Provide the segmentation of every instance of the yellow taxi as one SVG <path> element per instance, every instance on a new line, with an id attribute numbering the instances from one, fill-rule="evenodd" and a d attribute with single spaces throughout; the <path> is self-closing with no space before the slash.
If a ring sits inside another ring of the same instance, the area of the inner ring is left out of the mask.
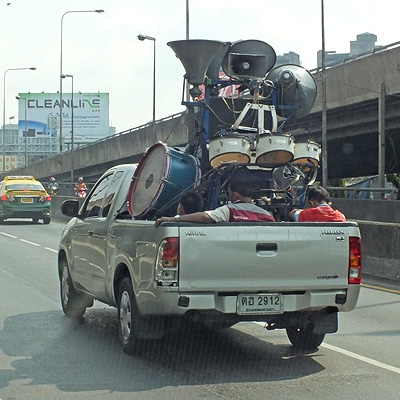
<path id="1" fill-rule="evenodd" d="M 0 223 L 9 218 L 31 218 L 35 224 L 41 219 L 44 224 L 49 224 L 51 220 L 51 197 L 46 191 L 42 184 L 32 176 L 6 176 L 0 184 Z"/>

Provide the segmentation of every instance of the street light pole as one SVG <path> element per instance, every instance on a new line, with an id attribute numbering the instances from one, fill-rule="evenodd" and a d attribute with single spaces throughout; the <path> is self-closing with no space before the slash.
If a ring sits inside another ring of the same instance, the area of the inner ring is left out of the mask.
<path id="1" fill-rule="evenodd" d="M 328 164 L 327 123 L 327 109 L 326 86 L 326 63 L 325 40 L 325 34 L 324 11 L 324 0 L 321 0 L 321 11 L 322 51 L 321 76 L 322 74 L 322 102 L 321 100 L 322 105 L 321 136 L 322 141 L 321 146 L 322 170 L 322 186 L 326 187 L 328 184 Z"/>
<path id="2" fill-rule="evenodd" d="M 60 79 L 68 78 L 66 77 L 71 78 L 71 184 L 73 188 L 74 182 L 74 106 L 73 102 L 74 96 L 74 86 L 73 82 L 74 80 L 73 75 L 67 74 L 63 74 L 59 76 L 62 78 Z"/>
<path id="3" fill-rule="evenodd" d="M 26 169 L 27 165 L 27 99 L 25 98 L 21 98 L 20 96 L 16 96 L 16 99 L 19 100 L 24 100 L 25 104 L 24 105 L 24 130 L 23 134 L 24 138 L 24 166 Z"/>
<path id="4" fill-rule="evenodd" d="M 59 148 L 60 154 L 62 151 L 62 124 L 63 116 L 62 111 L 63 107 L 62 100 L 62 80 L 61 76 L 63 73 L 63 22 L 64 16 L 70 13 L 100 13 L 98 14 L 104 13 L 104 10 L 98 9 L 100 10 L 84 10 L 68 11 L 63 14 L 61 18 L 61 28 L 60 41 L 61 39 L 60 48 L 60 86 L 59 90 L 60 100 L 59 98 L 60 105 L 59 128 Z"/>
<path id="5" fill-rule="evenodd" d="M 189 0 L 186 0 L 186 40 L 189 40 Z"/>
<path id="6" fill-rule="evenodd" d="M 36 67 L 27 67 L 25 68 L 12 68 L 8 69 L 4 72 L 3 87 L 3 133 L 2 137 L 3 141 L 3 170 L 2 172 L 4 173 L 6 169 L 6 164 L 5 160 L 6 156 L 5 143 L 5 121 L 6 109 L 5 105 L 6 93 L 6 75 L 8 71 L 27 70 L 36 70 Z"/>
<path id="7" fill-rule="evenodd" d="M 186 40 L 189 40 L 190 32 L 190 15 L 189 4 L 189 0 L 186 0 L 186 24 L 185 28 L 186 32 Z M 185 98 L 186 102 L 188 102 L 190 101 L 189 84 L 186 85 L 186 89 Z"/>
<path id="8" fill-rule="evenodd" d="M 137 36 L 140 41 L 148 40 L 153 41 L 153 117 L 152 122 L 153 120 L 153 131 L 155 128 L 155 116 L 156 96 L 155 92 L 156 84 L 156 39 L 153 37 L 145 35 L 140 34 Z"/>

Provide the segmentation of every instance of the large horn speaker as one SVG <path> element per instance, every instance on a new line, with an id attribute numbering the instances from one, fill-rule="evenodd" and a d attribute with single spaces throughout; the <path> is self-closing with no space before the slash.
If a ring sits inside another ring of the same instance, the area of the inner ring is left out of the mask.
<path id="1" fill-rule="evenodd" d="M 309 71 L 300 66 L 292 64 L 287 64 L 276 67 L 267 74 L 266 79 L 272 81 L 277 90 L 277 101 L 276 110 L 277 114 L 285 118 L 290 116 L 294 112 L 296 118 L 300 118 L 308 114 L 311 110 L 316 99 L 317 89 L 316 81 Z M 292 109 L 288 109 L 287 106 L 292 106 Z"/>
<path id="2" fill-rule="evenodd" d="M 214 80 L 218 80 L 220 71 L 221 70 L 222 62 L 231 44 L 230 42 L 226 42 L 224 46 L 220 49 L 212 60 L 206 72 L 206 75 L 209 79 Z"/>
<path id="3" fill-rule="evenodd" d="M 223 47 L 227 44 L 221 41 L 203 40 L 198 40 L 183 40 L 168 42 L 167 45 L 171 47 L 184 66 L 188 83 L 196 86 L 204 83 L 205 76 L 206 72 L 214 58 Z"/>
<path id="4" fill-rule="evenodd" d="M 257 40 L 246 40 L 236 42 L 230 47 L 223 60 L 222 67 L 226 74 L 235 79 L 241 79 L 248 78 L 254 80 L 259 80 L 264 78 L 274 65 L 276 61 L 276 54 L 273 48 L 265 42 Z"/>

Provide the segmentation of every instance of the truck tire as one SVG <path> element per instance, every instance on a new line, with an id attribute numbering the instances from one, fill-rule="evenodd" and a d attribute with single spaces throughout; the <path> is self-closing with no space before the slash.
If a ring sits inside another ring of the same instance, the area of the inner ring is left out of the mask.
<path id="1" fill-rule="evenodd" d="M 312 350 L 318 348 L 321 344 L 325 338 L 325 334 L 317 334 L 313 333 L 310 329 L 301 328 L 297 327 L 290 327 L 285 329 L 290 342 L 296 348 L 303 350 Z"/>
<path id="2" fill-rule="evenodd" d="M 51 220 L 51 218 L 49 217 L 43 217 L 43 224 L 50 224 Z"/>
<path id="3" fill-rule="evenodd" d="M 122 345 L 123 350 L 125 353 L 132 354 L 138 349 L 140 341 L 135 335 L 135 325 L 138 319 L 138 313 L 136 303 L 130 278 L 126 277 L 121 281 L 118 300 L 118 307 L 119 335 Z"/>
<path id="4" fill-rule="evenodd" d="M 85 312 L 87 307 L 93 306 L 93 301 L 90 297 L 80 293 L 76 291 L 72 283 L 69 271 L 68 264 L 66 260 L 62 260 L 60 263 L 60 293 L 62 308 L 65 314 L 69 317 L 75 319 L 80 319 Z"/>

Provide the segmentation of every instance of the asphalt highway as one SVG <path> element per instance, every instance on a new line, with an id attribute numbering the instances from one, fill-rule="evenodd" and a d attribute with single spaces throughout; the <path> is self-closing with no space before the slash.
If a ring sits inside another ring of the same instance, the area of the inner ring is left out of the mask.
<path id="1" fill-rule="evenodd" d="M 0 226 L 0 396 L 1 400 L 128 399 L 152 400 L 167 399 L 181 400 L 196 399 L 218 400 L 315 399 L 333 400 L 344 399 L 360 400 L 373 399 L 398 400 L 400 391 L 400 291 L 385 289 L 370 284 L 363 286 L 357 308 L 352 312 L 339 315 L 339 332 L 328 335 L 319 349 L 309 353 L 294 352 L 284 331 L 267 331 L 262 324 L 242 323 L 226 330 L 216 331 L 189 325 L 178 334 L 150 344 L 135 356 L 124 354 L 117 338 L 117 310 L 97 302 L 86 313 L 81 323 L 70 321 L 61 310 L 57 269 L 57 249 L 64 223 L 52 221 L 50 225 L 34 224 L 29 221 L 9 220 Z"/>

